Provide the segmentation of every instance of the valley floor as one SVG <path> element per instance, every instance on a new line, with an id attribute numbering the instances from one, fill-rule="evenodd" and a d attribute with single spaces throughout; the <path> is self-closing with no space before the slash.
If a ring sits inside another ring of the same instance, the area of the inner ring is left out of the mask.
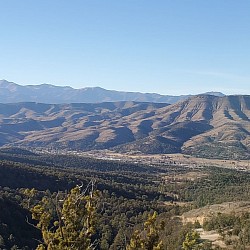
<path id="1" fill-rule="evenodd" d="M 137 163 L 149 165 L 160 165 L 164 166 L 165 165 L 170 166 L 168 165 L 173 165 L 190 168 L 197 168 L 201 167 L 212 166 L 233 169 L 245 171 L 250 171 L 250 160 L 226 160 L 216 159 L 198 158 L 193 156 L 177 153 L 179 154 L 143 154 L 139 153 L 127 154 L 117 153 L 112 151 L 106 150 L 98 150 L 82 152 L 72 151 L 53 151 L 41 150 L 47 153 L 56 154 L 66 154 L 91 157 L 98 159 L 105 160 L 126 162 Z"/>

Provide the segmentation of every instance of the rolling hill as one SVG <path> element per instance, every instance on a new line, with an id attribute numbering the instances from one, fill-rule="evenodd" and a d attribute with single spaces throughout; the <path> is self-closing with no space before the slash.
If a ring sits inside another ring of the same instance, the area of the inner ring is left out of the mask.
<path id="1" fill-rule="evenodd" d="M 122 102 L 112 102 L 85 104 L 86 103 L 62 104 L 22 103 L 0 104 L 0 146 L 40 147 L 76 150 L 110 149 L 120 152 L 166 153 L 183 153 L 202 157 L 236 159 L 248 159 L 250 155 L 250 96 L 232 96 L 218 97 L 210 95 L 198 95 L 171 105 L 164 103 Z"/>

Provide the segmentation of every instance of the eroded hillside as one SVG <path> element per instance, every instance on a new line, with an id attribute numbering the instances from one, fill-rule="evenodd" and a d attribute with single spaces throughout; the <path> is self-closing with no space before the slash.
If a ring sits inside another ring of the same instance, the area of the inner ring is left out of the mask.
<path id="1" fill-rule="evenodd" d="M 7 145 L 49 147 L 57 147 L 63 149 L 85 150 L 98 149 L 111 149 L 122 152 L 138 151 L 144 153 L 174 153 L 181 152 L 198 156 L 226 158 L 248 158 L 250 146 L 250 96 L 235 96 L 219 97 L 208 95 L 199 95 L 171 105 L 167 104 L 124 102 L 89 104 L 50 104 L 30 103 L 0 104 L 0 145 Z"/>

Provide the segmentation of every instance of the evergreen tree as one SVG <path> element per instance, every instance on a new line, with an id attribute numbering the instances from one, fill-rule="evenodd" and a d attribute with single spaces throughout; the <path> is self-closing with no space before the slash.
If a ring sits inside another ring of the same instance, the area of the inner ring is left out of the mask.
<path id="1" fill-rule="evenodd" d="M 37 250 L 41 250 L 45 249 L 52 250 L 87 250 L 94 249 L 95 243 L 91 240 L 95 232 L 95 214 L 96 212 L 95 201 L 98 194 L 91 189 L 89 195 L 81 191 L 81 187 L 77 186 L 71 190 L 69 194 L 62 198 L 57 195 L 55 200 L 51 199 L 51 197 L 44 197 L 41 202 L 31 209 L 33 219 L 37 220 L 38 222 L 37 226 L 41 231 L 43 239 L 43 244 L 38 245 Z"/>
<path id="2" fill-rule="evenodd" d="M 127 250 L 163 250 L 163 245 L 162 241 L 159 240 L 159 232 L 164 229 L 164 223 L 160 223 L 160 225 L 157 225 L 156 218 L 157 218 L 157 214 L 155 211 L 153 214 L 149 216 L 147 220 L 144 224 L 144 230 L 140 232 L 139 230 L 136 230 L 132 236 L 129 244 L 126 249 Z"/>
<path id="3" fill-rule="evenodd" d="M 193 230 L 192 231 L 187 233 L 184 242 L 183 240 L 182 249 L 185 250 L 196 250 L 203 249 L 200 246 L 200 236 L 197 231 Z"/>

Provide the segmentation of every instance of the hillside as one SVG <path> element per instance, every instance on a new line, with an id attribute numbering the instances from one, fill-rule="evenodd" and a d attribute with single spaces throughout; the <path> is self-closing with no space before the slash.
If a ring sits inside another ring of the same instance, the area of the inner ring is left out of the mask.
<path id="1" fill-rule="evenodd" d="M 0 146 L 11 145 L 29 147 L 44 147 L 79 150 L 106 149 L 111 149 L 121 152 L 139 151 L 145 153 L 176 153 L 180 152 L 197 156 L 207 157 L 244 159 L 249 158 L 250 142 L 250 96 L 233 96 L 219 97 L 208 95 L 199 95 L 171 105 L 162 103 L 110 102 L 94 104 L 56 104 L 24 103 L 0 104 Z"/>
<path id="2" fill-rule="evenodd" d="M 176 164 L 172 161 L 167 160 L 159 165 L 143 164 L 139 163 L 103 160 L 75 155 L 32 154 L 31 152 L 14 149 L 0 150 L 0 249 L 34 249 L 42 239 L 38 230 L 35 226 L 37 222 L 31 220 L 30 209 L 41 202 L 45 198 L 56 198 L 52 201 L 57 202 L 58 194 L 62 195 L 76 185 L 82 184 L 86 193 L 89 182 L 95 177 L 96 187 L 100 196 L 97 202 L 96 232 L 94 239 L 98 239 L 97 250 L 114 250 L 127 244 L 122 236 L 126 235 L 127 240 L 131 238 L 132 231 L 141 229 L 151 211 L 157 211 L 158 215 L 157 225 L 163 222 L 167 225 L 160 235 L 165 249 L 173 250 L 180 249 L 187 233 L 198 225 L 182 224 L 182 220 L 195 222 L 200 216 L 205 217 L 212 215 L 211 208 L 215 216 L 220 215 L 219 222 L 223 222 L 227 212 L 235 209 L 237 213 L 229 214 L 230 229 L 236 228 L 233 232 L 234 241 L 241 243 L 239 236 L 243 233 L 249 236 L 249 199 L 250 177 L 249 172 L 244 172 L 233 169 L 228 169 L 212 167 L 194 167 L 190 168 Z M 239 210 L 243 212 L 244 220 L 237 215 Z M 228 225 L 224 223 L 223 232 L 228 232 Z M 230 249 L 232 242 L 228 242 L 224 249 Z M 249 245 L 249 238 L 246 238 L 245 245 Z M 49 210 L 54 208 L 54 204 L 49 205 Z M 30 193 L 34 187 L 37 191 Z M 195 207 L 200 210 L 190 210 Z M 244 222 L 239 225 L 238 221 Z M 210 207 L 201 208 L 207 205 Z"/>

